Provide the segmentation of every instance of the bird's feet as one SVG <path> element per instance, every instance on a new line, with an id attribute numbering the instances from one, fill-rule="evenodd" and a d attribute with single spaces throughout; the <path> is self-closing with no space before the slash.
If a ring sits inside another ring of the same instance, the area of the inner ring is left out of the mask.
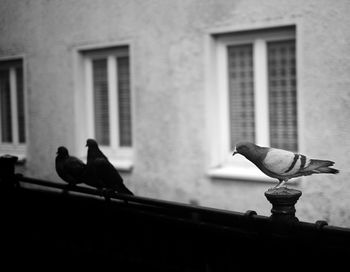
<path id="1" fill-rule="evenodd" d="M 66 185 L 66 187 L 62 190 L 62 194 L 66 195 L 69 194 L 69 191 L 75 188 L 76 188 L 76 184 L 70 184 Z"/>
<path id="2" fill-rule="evenodd" d="M 106 189 L 106 188 L 102 190 L 102 194 L 106 201 L 109 202 L 110 202 L 111 198 L 111 197 L 115 196 L 115 192 L 111 189 Z"/>
<path id="3" fill-rule="evenodd" d="M 283 189 L 281 190 L 285 189 L 289 189 L 288 188 L 286 184 L 286 181 L 280 181 L 277 185 L 269 189 L 270 190 L 274 190 Z"/>
<path id="4" fill-rule="evenodd" d="M 105 196 L 111 197 L 115 196 L 115 191 L 112 189 L 105 189 Z"/>
<path id="5" fill-rule="evenodd" d="M 286 181 L 284 180 L 279 180 L 279 183 L 273 188 L 276 189 L 283 187 L 281 188 L 285 188 L 286 184 L 285 186 Z"/>
<path id="6" fill-rule="evenodd" d="M 289 187 L 285 184 L 281 185 L 272 187 L 272 189 L 279 189 L 284 188 L 282 189 L 286 189 Z"/>
<path id="7" fill-rule="evenodd" d="M 72 185 L 68 184 L 68 186 L 67 184 L 63 190 L 62 191 L 63 196 L 64 195 L 68 195 L 70 190 L 72 187 Z"/>

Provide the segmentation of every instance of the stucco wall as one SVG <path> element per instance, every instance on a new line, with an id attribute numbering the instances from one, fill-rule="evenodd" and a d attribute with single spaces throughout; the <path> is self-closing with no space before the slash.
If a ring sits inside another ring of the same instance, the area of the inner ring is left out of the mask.
<path id="1" fill-rule="evenodd" d="M 239 211 L 256 210 L 259 214 L 270 215 L 270 206 L 263 194 L 272 184 L 246 181 L 214 180 L 207 176 L 209 156 L 206 112 L 210 106 L 205 98 L 206 37 L 216 29 L 249 29 L 286 24 L 297 25 L 299 114 L 302 152 L 312 157 L 333 159 L 341 172 L 336 176 L 314 176 L 305 178 L 299 186 L 303 194 L 297 205 L 297 215 L 302 221 L 328 220 L 330 224 L 350 227 L 350 184 L 348 180 L 350 157 L 350 62 L 349 1 L 283 1 L 279 0 L 259 1 L 196 0 L 190 1 L 159 0 L 149 1 L 110 1 L 84 0 L 78 1 L 0 0 L 0 56 L 25 55 L 28 114 L 28 151 L 25 169 L 27 175 L 59 181 L 54 169 L 54 159 L 57 146 L 64 144 L 73 152 L 81 147 L 76 146 L 75 133 L 79 126 L 75 121 L 74 95 L 75 90 L 74 57 L 77 47 L 130 41 L 131 45 L 134 114 L 133 118 L 135 158 L 133 172 L 123 174 L 129 187 L 139 195 L 184 202 L 195 200 L 202 205 Z"/>

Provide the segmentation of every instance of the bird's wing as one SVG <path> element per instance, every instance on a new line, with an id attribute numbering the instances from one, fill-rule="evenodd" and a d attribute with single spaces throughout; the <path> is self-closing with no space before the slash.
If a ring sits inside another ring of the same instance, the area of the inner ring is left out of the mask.
<path id="1" fill-rule="evenodd" d="M 66 160 L 66 158 L 62 158 L 58 156 L 57 156 L 55 161 L 55 165 L 56 171 L 59 177 L 63 180 L 69 183 L 71 181 L 69 177 L 67 177 L 66 172 L 64 168 L 64 164 Z"/>
<path id="2" fill-rule="evenodd" d="M 267 153 L 266 156 L 262 162 L 264 167 L 271 172 L 278 175 L 283 176 L 289 176 L 295 174 L 306 167 L 310 164 L 310 160 L 303 155 L 280 149 L 275 149 L 271 148 Z"/>
<path id="3" fill-rule="evenodd" d="M 104 184 L 105 188 L 116 190 L 117 192 L 132 195 L 134 194 L 124 185 L 123 180 L 117 169 L 106 159 L 102 158 L 98 158 L 94 160 L 94 168 L 95 166 L 97 176 L 101 179 Z"/>
<path id="4" fill-rule="evenodd" d="M 107 186 L 110 185 L 110 186 L 115 183 L 122 183 L 122 179 L 120 175 L 113 165 L 106 159 L 105 159 L 101 157 L 94 160 L 94 166 L 99 177 L 105 182 Z"/>
<path id="5" fill-rule="evenodd" d="M 86 164 L 78 158 L 71 156 L 65 160 L 64 164 L 64 168 L 63 168 L 67 176 L 69 176 L 77 182 L 83 182 L 83 178 L 84 172 L 86 169 Z"/>
<path id="6" fill-rule="evenodd" d="M 84 181 L 82 182 L 90 186 L 98 189 L 102 189 L 104 186 L 103 182 L 102 182 L 100 177 L 98 177 L 93 161 L 89 161 L 91 162 L 87 162 L 86 168 L 83 174 Z"/>

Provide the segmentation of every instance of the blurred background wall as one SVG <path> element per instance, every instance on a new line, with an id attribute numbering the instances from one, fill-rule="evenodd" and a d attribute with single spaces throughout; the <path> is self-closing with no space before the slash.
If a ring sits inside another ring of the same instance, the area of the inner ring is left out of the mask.
<path id="1" fill-rule="evenodd" d="M 25 123 L 25 142 L 12 144 L 4 143 L 4 131 L 0 154 L 15 153 L 26 160 L 17 169 L 29 176 L 61 182 L 54 169 L 55 154 L 58 146 L 66 145 L 73 156 L 86 157 L 85 139 L 96 136 L 88 127 L 92 124 L 87 89 L 98 90 L 104 84 L 88 86 L 87 71 L 99 67 L 94 61 L 95 55 L 123 54 L 122 49 L 127 48 L 128 68 L 128 86 L 130 109 L 131 142 L 124 147 L 119 145 L 111 151 L 128 187 L 138 195 L 237 211 L 255 210 L 258 214 L 269 215 L 271 207 L 263 193 L 274 184 L 248 166 L 246 171 L 237 173 L 234 159 L 227 156 L 234 146 L 225 144 L 230 136 L 224 135 L 227 125 L 221 117 L 228 109 L 220 86 L 220 76 L 228 70 L 220 70 L 220 48 L 226 38 L 242 40 L 247 36 L 259 45 L 260 35 L 291 35 L 295 45 L 296 89 L 297 113 L 295 113 L 298 146 L 297 151 L 314 158 L 335 160 L 340 175 L 315 175 L 298 180 L 289 186 L 302 190 L 303 194 L 297 205 L 297 217 L 303 221 L 327 220 L 330 224 L 350 227 L 350 184 L 349 180 L 350 126 L 350 1 L 292 1 L 270 0 L 266 1 L 190 0 L 149 0 L 145 1 L 129 0 L 80 0 L 73 1 L 45 0 L 0 0 L 0 63 L 3 83 L 11 73 L 13 82 L 21 78 L 20 74 L 12 71 L 16 61 L 20 61 L 23 69 L 24 107 Z M 2 90 L 2 117 L 5 111 L 6 93 Z M 255 110 L 266 107 L 255 100 Z M 96 83 L 98 76 L 89 74 Z M 6 129 L 4 118 L 2 132 Z"/>

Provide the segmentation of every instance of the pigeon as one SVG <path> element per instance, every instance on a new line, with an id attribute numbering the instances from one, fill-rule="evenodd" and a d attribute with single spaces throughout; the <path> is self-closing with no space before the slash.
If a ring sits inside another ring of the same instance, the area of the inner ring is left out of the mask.
<path id="1" fill-rule="evenodd" d="M 266 147 L 262 147 L 249 142 L 239 142 L 236 146 L 232 155 L 241 154 L 258 167 L 266 175 L 279 180 L 279 183 L 273 188 L 278 188 L 283 186 L 290 179 L 302 176 L 306 176 L 314 174 L 320 174 L 324 173 L 329 174 L 338 174 L 340 170 L 329 167 L 334 165 L 333 161 L 328 160 L 310 159 L 304 155 L 281 149 Z"/>
<path id="2" fill-rule="evenodd" d="M 96 188 L 103 196 L 103 189 L 104 185 L 101 180 L 96 178 L 95 170 L 90 167 L 89 168 L 87 163 L 86 168 L 86 169 L 84 173 L 84 179 L 83 183 L 91 187 Z"/>
<path id="3" fill-rule="evenodd" d="M 108 190 L 116 191 L 123 194 L 134 195 L 124 184 L 121 176 L 115 167 L 110 163 L 108 159 L 99 148 L 96 140 L 92 139 L 87 139 L 86 146 L 88 147 L 87 158 L 87 167 L 98 181 L 102 182 L 104 188 Z"/>
<path id="4" fill-rule="evenodd" d="M 82 161 L 74 156 L 70 156 L 67 148 L 63 146 L 59 146 L 57 150 L 57 155 L 55 161 L 55 168 L 58 175 L 61 179 L 68 183 L 68 188 L 75 186 L 77 184 L 84 182 L 84 177 L 86 169 L 86 164 Z"/>

